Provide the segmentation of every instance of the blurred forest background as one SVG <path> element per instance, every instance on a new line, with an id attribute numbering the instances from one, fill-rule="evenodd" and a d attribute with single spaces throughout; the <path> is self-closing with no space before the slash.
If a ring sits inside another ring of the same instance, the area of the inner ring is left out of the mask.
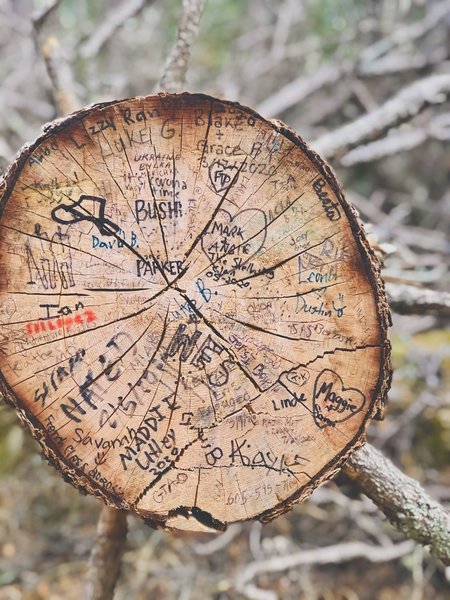
<path id="1" fill-rule="evenodd" d="M 447 507 L 450 503 L 450 348 L 448 283 L 450 192 L 448 185 L 450 169 L 450 1 L 440 0 L 208 0 L 191 57 L 187 89 L 238 101 L 269 117 L 281 119 L 327 157 L 365 223 L 370 239 L 384 261 L 383 273 L 393 310 L 393 346 L 394 376 L 386 420 L 371 425 L 368 439 Z M 448 597 L 450 573 L 422 547 L 406 540 L 387 523 L 384 516 L 341 475 L 314 493 L 308 501 L 263 528 L 259 523 L 237 524 L 217 538 L 178 536 L 152 530 L 132 517 L 122 573 L 115 595 L 116 599 L 191 600 L 253 598 L 263 600 L 443 600 Z M 95 102 L 149 94 L 159 89 L 158 83 L 175 37 L 182 0 L 66 0 L 50 3 L 43 0 L 0 0 L 0 174 L 22 145 L 36 139 L 44 123 L 58 116 L 54 80 L 79 107 Z M 77 600 L 82 598 L 85 572 L 100 507 L 98 500 L 80 495 L 40 458 L 37 444 L 23 431 L 12 409 L 0 404 L 0 600 Z M 359 558 L 346 561 L 344 551 L 361 541 Z M 358 138 L 358 128 L 368 115 L 372 127 Z M 300 550 L 311 551 L 309 561 L 302 554 L 291 568 L 288 563 Z M 394 109 L 392 97 L 400 102 L 398 118 L 386 118 Z M 312 552 L 341 543 L 342 552 Z M 355 126 L 332 133 L 355 120 Z M 56 9 L 46 15 L 45 9 L 53 3 Z"/>

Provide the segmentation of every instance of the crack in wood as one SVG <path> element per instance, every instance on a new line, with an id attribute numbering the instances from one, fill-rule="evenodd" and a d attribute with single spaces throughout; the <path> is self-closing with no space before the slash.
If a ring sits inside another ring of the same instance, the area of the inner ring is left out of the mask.
<path id="1" fill-rule="evenodd" d="M 0 201 L 3 253 L 0 274 L 0 378 L 4 391 L 43 448 L 45 454 L 71 483 L 122 508 L 132 508 L 156 527 L 223 531 L 229 522 L 256 519 L 264 521 L 288 509 L 334 473 L 351 447 L 362 443 L 370 416 L 381 410 L 389 379 L 388 317 L 377 265 L 352 210 L 347 206 L 332 172 L 294 133 L 278 123 L 270 123 L 246 107 L 200 95 L 163 95 L 97 105 L 47 127 L 43 136 L 23 152 L 7 176 Z"/>

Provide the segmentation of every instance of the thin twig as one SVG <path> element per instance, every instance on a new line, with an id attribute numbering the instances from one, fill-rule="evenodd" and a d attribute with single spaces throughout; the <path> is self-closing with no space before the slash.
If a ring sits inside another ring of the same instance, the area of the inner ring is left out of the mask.
<path id="1" fill-rule="evenodd" d="M 397 28 L 390 35 L 379 40 L 362 51 L 360 59 L 361 70 L 363 71 L 369 65 L 394 48 L 415 40 L 425 35 L 445 20 L 450 11 L 450 0 L 443 0 L 433 6 L 422 21 L 410 24 Z"/>
<path id="2" fill-rule="evenodd" d="M 242 528 L 240 524 L 234 524 L 230 525 L 224 533 L 206 542 L 193 544 L 194 553 L 200 556 L 206 556 L 224 549 L 235 537 L 240 534 Z"/>
<path id="3" fill-rule="evenodd" d="M 89 563 L 88 583 L 86 594 L 86 600 L 109 600 L 113 599 L 114 589 L 120 572 L 122 555 L 125 547 L 127 532 L 127 512 L 103 505 L 97 526 L 97 538 L 92 550 Z"/>
<path id="4" fill-rule="evenodd" d="M 183 9 L 179 23 L 175 42 L 167 62 L 159 84 L 161 89 L 170 92 L 176 92 L 180 91 L 185 87 L 186 81 L 186 75 L 192 47 L 197 37 L 198 33 L 200 20 L 202 15 L 206 0 L 183 0 Z"/>
<path id="5" fill-rule="evenodd" d="M 120 5 L 111 9 L 103 18 L 102 24 L 95 28 L 92 34 L 83 44 L 80 49 L 80 55 L 87 59 L 95 57 L 114 34 L 126 21 L 136 15 L 148 4 L 154 0 L 124 0 Z"/>
<path id="6" fill-rule="evenodd" d="M 444 508 L 430 497 L 418 482 L 405 475 L 388 459 L 379 451 L 369 444 L 365 445 L 353 453 L 343 468 L 343 473 L 353 480 L 363 493 L 367 495 L 382 511 L 393 525 L 409 537 L 424 545 L 429 545 L 431 553 L 450 566 L 450 519 Z"/>
<path id="7" fill-rule="evenodd" d="M 58 39 L 54 34 L 47 35 L 44 30 L 48 29 L 48 24 L 55 18 L 56 12 L 60 4 L 60 0 L 54 0 L 33 19 L 36 46 L 41 49 L 45 64 L 52 86 L 53 104 L 58 117 L 74 111 L 79 108 L 79 104 L 75 90 L 75 85 L 73 77 L 72 69 L 67 56 Z"/>
<path id="8" fill-rule="evenodd" d="M 411 552 L 414 547 L 413 541 L 406 541 L 399 544 L 390 546 L 374 546 L 359 542 L 353 542 L 338 544 L 326 547 L 302 550 L 289 555 L 274 557 L 266 560 L 256 561 L 247 565 L 238 575 L 235 582 L 236 589 L 248 598 L 258 600 L 277 600 L 278 596 L 275 592 L 261 589 L 250 583 L 257 576 L 262 574 L 282 572 L 297 567 L 324 564 L 338 564 L 359 558 L 364 558 L 372 562 L 387 562 L 401 557 Z"/>
<path id="9" fill-rule="evenodd" d="M 415 421 L 427 408 L 433 407 L 435 408 L 440 405 L 440 398 L 436 389 L 430 391 L 427 389 L 419 393 L 414 402 L 407 407 L 396 419 L 388 423 L 385 428 L 376 431 L 376 444 L 380 449 L 390 440 L 403 432 L 403 437 L 408 438 L 404 435 L 405 431 L 414 429 Z M 397 441 L 397 449 L 400 444 Z"/>
<path id="10" fill-rule="evenodd" d="M 407 71 L 411 71 L 423 69 L 436 65 L 444 61 L 446 57 L 446 48 L 440 47 L 432 53 L 426 55 L 420 52 L 413 53 L 410 52 L 391 54 L 386 55 L 378 60 L 368 64 L 356 71 L 357 75 L 364 78 L 379 77 L 387 75 L 398 74 Z"/>
<path id="11" fill-rule="evenodd" d="M 404 151 L 412 149 L 422 144 L 431 138 L 437 139 L 441 141 L 450 139 L 450 113 L 445 113 L 437 116 L 424 126 L 419 128 L 410 127 L 405 129 L 401 128 L 390 131 L 387 136 L 365 145 L 358 146 L 343 156 L 340 163 L 344 166 L 350 166 L 358 163 L 369 162 Z"/>
<path id="12" fill-rule="evenodd" d="M 344 166 L 351 166 L 360 163 L 370 162 L 404 151 L 410 150 L 424 143 L 428 137 L 426 130 L 422 128 L 413 128 L 406 130 L 397 130 L 382 138 L 366 145 L 362 145 L 355 148 L 343 156 L 340 162 Z"/>
<path id="13" fill-rule="evenodd" d="M 272 117 L 276 116 L 294 105 L 299 103 L 307 97 L 325 86 L 335 82 L 343 76 L 343 70 L 335 65 L 325 64 L 317 70 L 314 74 L 307 76 L 302 76 L 286 85 L 264 100 L 257 108 L 258 112 L 264 115 Z"/>
<path id="14" fill-rule="evenodd" d="M 33 17 L 33 25 L 36 31 L 41 29 L 45 23 L 54 12 L 58 9 L 60 4 L 61 4 L 61 0 L 53 0 Z"/>
<path id="15" fill-rule="evenodd" d="M 278 11 L 277 19 L 274 29 L 273 27 L 272 46 L 268 57 L 283 59 L 286 54 L 288 40 L 290 32 L 290 28 L 304 16 L 304 6 L 296 0 L 285 0 Z"/>
<path id="16" fill-rule="evenodd" d="M 396 95 L 378 108 L 363 116 L 321 137 L 311 144 L 315 150 L 328 158 L 332 158 L 345 152 L 363 143 L 380 137 L 389 129 L 411 119 L 428 106 L 444 102 L 450 94 L 450 74 L 432 75 L 415 82 L 402 90 Z"/>

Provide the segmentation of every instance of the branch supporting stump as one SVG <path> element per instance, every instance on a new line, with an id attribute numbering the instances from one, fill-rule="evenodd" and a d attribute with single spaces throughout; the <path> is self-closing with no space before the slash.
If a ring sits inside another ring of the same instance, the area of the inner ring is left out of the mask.
<path id="1" fill-rule="evenodd" d="M 431 553 L 441 560 L 445 565 L 450 566 L 450 516 L 443 506 L 430 497 L 418 482 L 402 473 L 395 465 L 380 452 L 368 443 L 351 455 L 342 472 L 355 482 L 359 489 L 375 503 L 387 517 L 392 524 L 409 537 L 424 545 L 429 545 Z"/>
<path id="2" fill-rule="evenodd" d="M 364 442 L 366 427 L 371 417 L 380 417 L 390 378 L 387 306 L 376 260 L 352 209 L 346 202 L 330 168 L 293 132 L 280 123 L 269 122 L 246 107 L 201 95 L 165 94 L 93 106 L 47 126 L 42 137 L 23 150 L 0 185 L 1 316 L 0 363 L 3 391 L 42 447 L 45 455 L 73 485 L 103 499 L 109 506 L 134 511 L 154 526 L 185 530 L 222 531 L 231 522 L 249 519 L 269 520 L 303 499 L 339 469 L 351 451 Z"/>
<path id="3" fill-rule="evenodd" d="M 88 583 L 86 591 L 86 600 L 112 600 L 114 593 L 114 589 L 120 573 L 122 556 L 125 549 L 127 530 L 127 512 L 106 506 L 102 507 L 97 526 L 97 537 L 90 556 L 89 564 Z"/>

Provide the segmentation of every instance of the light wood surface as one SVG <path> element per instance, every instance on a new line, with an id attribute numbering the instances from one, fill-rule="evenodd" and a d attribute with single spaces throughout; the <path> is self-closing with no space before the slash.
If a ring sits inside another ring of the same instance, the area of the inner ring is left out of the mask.
<path id="1" fill-rule="evenodd" d="M 337 470 L 352 448 L 362 443 L 369 418 L 380 415 L 390 376 L 387 330 L 389 317 L 377 265 L 351 207 L 347 205 L 329 167 L 283 124 L 268 122 L 247 108 L 201 95 L 167 94 L 95 106 L 49 126 L 38 142 L 23 150 L 1 185 L 0 250 L 0 363 L 3 392 L 40 442 L 47 458 L 76 486 L 103 498 L 110 505 L 133 510 L 153 524 L 181 530 L 223 530 L 229 522 L 256 518 L 267 521 L 302 499 Z"/>

